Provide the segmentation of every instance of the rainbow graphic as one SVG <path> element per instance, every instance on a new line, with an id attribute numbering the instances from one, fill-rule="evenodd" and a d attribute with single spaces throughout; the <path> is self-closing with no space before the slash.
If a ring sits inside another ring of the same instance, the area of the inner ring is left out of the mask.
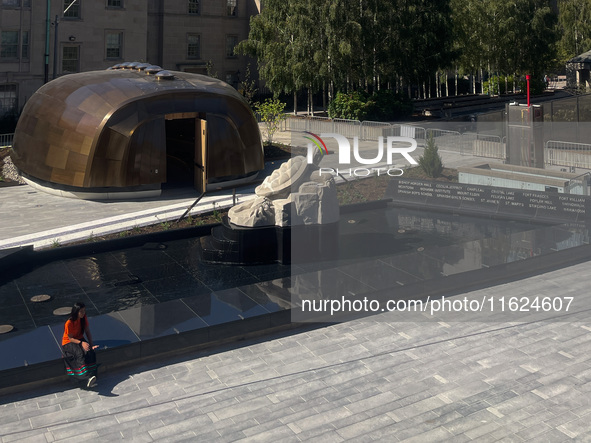
<path id="1" fill-rule="evenodd" d="M 305 136 L 303 137 L 309 140 L 315 144 L 321 153 L 321 154 L 326 155 L 328 154 L 328 150 L 324 142 L 320 137 L 313 133 L 305 131 L 305 133 L 310 135 L 314 137 L 314 138 L 309 137 Z"/>

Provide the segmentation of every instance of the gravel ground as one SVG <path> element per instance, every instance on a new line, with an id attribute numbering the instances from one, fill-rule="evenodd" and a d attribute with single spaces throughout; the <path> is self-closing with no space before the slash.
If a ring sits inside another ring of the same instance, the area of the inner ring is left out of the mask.
<path id="1" fill-rule="evenodd" d="M 25 185 L 25 182 L 19 174 L 17 169 L 12 162 L 9 155 L 3 153 L 0 157 L 0 164 L 2 164 L 1 175 L 5 181 L 12 181 L 20 183 Z"/>

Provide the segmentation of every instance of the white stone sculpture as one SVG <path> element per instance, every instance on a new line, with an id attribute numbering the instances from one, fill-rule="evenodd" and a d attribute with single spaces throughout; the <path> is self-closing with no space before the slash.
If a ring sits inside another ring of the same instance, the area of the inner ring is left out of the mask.
<path id="1" fill-rule="evenodd" d="M 228 217 L 231 223 L 238 226 L 253 227 L 274 225 L 283 227 L 287 226 L 305 224 L 323 224 L 337 222 L 339 218 L 339 210 L 335 183 L 331 174 L 320 174 L 316 166 L 308 164 L 305 157 L 299 156 L 291 159 L 284 163 L 269 176 L 255 190 L 256 198 L 252 200 L 233 207 L 229 210 Z"/>

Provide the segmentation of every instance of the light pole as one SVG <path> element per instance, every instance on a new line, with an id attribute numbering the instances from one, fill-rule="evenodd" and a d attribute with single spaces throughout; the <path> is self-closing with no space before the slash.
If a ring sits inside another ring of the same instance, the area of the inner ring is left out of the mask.
<path id="1" fill-rule="evenodd" d="M 46 44 L 44 60 L 44 83 L 47 83 L 49 80 L 49 60 L 50 38 L 50 20 L 51 0 L 47 0 L 47 4 L 46 27 Z"/>
<path id="2" fill-rule="evenodd" d="M 55 17 L 54 43 L 54 47 L 53 64 L 53 78 L 54 80 L 57 76 L 57 62 L 58 56 L 57 58 L 58 44 L 58 34 L 59 18 L 57 14 Z"/>
<path id="3" fill-rule="evenodd" d="M 57 62 L 58 58 L 57 54 L 58 50 L 58 35 L 59 17 L 60 16 L 56 15 L 55 20 L 54 44 L 53 70 L 53 79 L 57 78 Z M 78 0 L 73 0 L 66 8 L 63 12 L 64 15 Z M 49 9 L 48 10 L 48 18 L 49 16 Z M 49 3 L 47 7 L 49 8 Z"/>

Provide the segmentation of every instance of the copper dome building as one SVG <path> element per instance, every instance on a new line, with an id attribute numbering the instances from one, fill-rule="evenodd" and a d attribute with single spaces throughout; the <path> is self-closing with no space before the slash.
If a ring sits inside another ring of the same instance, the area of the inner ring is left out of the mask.
<path id="1" fill-rule="evenodd" d="M 159 195 L 162 184 L 194 187 L 201 192 L 207 189 L 224 187 L 253 179 L 264 166 L 262 141 L 257 122 L 248 104 L 236 90 L 222 81 L 202 75 L 167 71 L 145 64 L 125 63 L 105 70 L 63 76 L 43 86 L 28 101 L 18 122 L 13 143 L 12 160 L 29 183 L 50 192 L 81 198 L 133 198 Z"/>

